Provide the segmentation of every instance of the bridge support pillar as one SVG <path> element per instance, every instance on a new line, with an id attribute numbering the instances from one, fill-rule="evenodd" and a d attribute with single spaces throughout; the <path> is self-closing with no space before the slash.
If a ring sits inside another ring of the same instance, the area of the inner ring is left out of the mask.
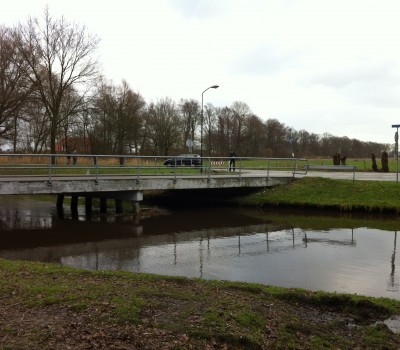
<path id="1" fill-rule="evenodd" d="M 143 199 L 143 192 L 141 191 L 133 191 L 129 192 L 123 192 L 115 194 L 116 208 L 117 213 L 118 213 L 118 209 L 117 202 L 119 199 L 121 202 L 121 214 L 122 212 L 122 200 L 130 201 L 132 204 L 134 213 L 136 214 L 140 214 L 140 203 Z"/>
<path id="2" fill-rule="evenodd" d="M 63 210 L 63 206 L 64 196 L 63 194 L 59 194 L 57 197 L 57 205 L 56 203 L 57 209 L 58 211 Z"/>
<path id="3" fill-rule="evenodd" d="M 85 210 L 86 214 L 90 214 L 89 215 L 92 213 L 92 197 L 90 196 L 86 196 L 85 199 Z"/>
<path id="4" fill-rule="evenodd" d="M 64 196 L 63 194 L 59 194 L 57 197 L 57 201 L 56 206 L 57 210 L 57 214 L 59 217 L 63 217 L 64 213 L 63 203 L 64 201 Z"/>
<path id="5" fill-rule="evenodd" d="M 123 200 L 121 199 L 116 198 L 115 201 L 115 206 L 117 215 L 118 214 L 123 213 Z"/>
<path id="6" fill-rule="evenodd" d="M 132 204 L 134 213 L 138 215 L 141 213 L 140 202 L 143 201 L 143 192 L 141 191 L 137 191 L 133 193 L 131 199 Z"/>
<path id="7" fill-rule="evenodd" d="M 100 200 L 100 213 L 107 213 L 107 198 L 105 197 L 101 197 Z"/>
<path id="8" fill-rule="evenodd" d="M 133 210 L 135 214 L 139 215 L 141 212 L 140 203 L 143 199 L 143 192 L 141 191 L 138 191 L 134 192 L 131 199 L 133 207 Z"/>
<path id="9" fill-rule="evenodd" d="M 130 191 L 128 192 L 118 192 L 114 193 L 114 197 L 120 199 L 130 201 L 139 202 L 143 200 L 143 191 Z"/>
<path id="10" fill-rule="evenodd" d="M 76 216 L 78 213 L 78 199 L 79 197 L 75 195 L 74 195 L 72 196 L 71 197 L 71 205 L 70 203 L 71 211 L 72 215 Z"/>
<path id="11" fill-rule="evenodd" d="M 141 213 L 140 202 L 134 201 L 132 201 L 133 210 L 135 214 L 139 214 Z"/>

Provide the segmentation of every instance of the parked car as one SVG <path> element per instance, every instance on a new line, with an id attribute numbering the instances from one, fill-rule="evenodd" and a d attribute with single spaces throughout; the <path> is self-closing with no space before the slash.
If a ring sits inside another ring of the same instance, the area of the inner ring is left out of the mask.
<path id="1" fill-rule="evenodd" d="M 164 165 L 169 166 L 201 166 L 202 164 L 202 160 L 198 154 L 181 154 L 175 157 L 169 158 L 164 161 Z"/>

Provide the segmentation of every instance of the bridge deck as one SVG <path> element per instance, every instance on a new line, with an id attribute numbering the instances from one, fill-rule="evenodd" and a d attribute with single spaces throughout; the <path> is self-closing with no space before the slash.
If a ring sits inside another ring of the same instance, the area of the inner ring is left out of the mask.
<path id="1" fill-rule="evenodd" d="M 104 176 L 97 178 L 94 176 L 65 176 L 53 177 L 50 182 L 49 177 L 37 176 L 7 177 L 0 177 L 0 194 L 79 194 L 105 192 L 116 192 L 183 189 L 237 188 L 242 187 L 264 187 L 287 183 L 293 179 L 293 175 L 287 172 L 283 172 L 272 176 L 264 174 L 221 175 L 209 177 L 206 175 L 188 176 L 182 175 L 177 177 L 171 176 L 141 176 L 139 177 L 126 175 L 124 176 Z"/>
<path id="2" fill-rule="evenodd" d="M 165 157 L 158 156 L 112 155 L 98 155 L 78 154 L 78 164 L 74 165 L 66 163 L 66 154 L 0 154 L 0 194 L 49 194 L 89 196 L 94 193 L 119 192 L 134 192 L 151 190 L 232 188 L 247 187 L 265 187 L 287 182 L 293 179 L 299 168 L 305 174 L 304 167 L 307 159 L 287 158 L 270 158 L 236 157 L 236 171 L 227 171 L 228 157 L 202 157 L 200 166 L 165 166 Z"/>

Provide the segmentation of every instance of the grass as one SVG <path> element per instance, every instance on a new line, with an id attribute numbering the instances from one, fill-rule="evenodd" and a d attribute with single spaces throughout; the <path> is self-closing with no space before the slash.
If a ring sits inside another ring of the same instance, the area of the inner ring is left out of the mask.
<path id="1" fill-rule="evenodd" d="M 238 282 L 212 281 L 114 271 L 86 271 L 49 264 L 26 262 L 16 262 L 0 259 L 0 337 L 3 349 L 36 348 L 46 349 L 61 348 L 91 348 L 95 343 L 97 348 L 141 348 L 147 347 L 173 349 L 199 348 L 260 349 L 395 349 L 400 348 L 400 335 L 395 334 L 379 321 L 400 313 L 400 301 L 390 299 L 292 289 Z M 397 214 L 400 210 L 400 188 L 397 183 L 386 182 L 333 180 L 320 178 L 297 179 L 290 184 L 265 190 L 240 199 L 241 204 L 256 206 L 273 206 L 338 209 L 342 211 L 392 212 Z M 397 230 L 398 224 L 397 219 L 388 219 L 384 223 Z M 301 225 L 307 226 L 313 219 L 313 215 L 303 218 Z M 291 221 L 290 215 L 283 214 L 280 220 Z M 338 224 L 336 219 L 326 225 Z M 375 224 L 372 219 L 367 225 Z"/>
<path id="2" fill-rule="evenodd" d="M 344 211 L 388 212 L 396 213 L 400 213 L 400 186 L 394 182 L 366 181 L 358 181 L 353 183 L 351 180 L 338 180 L 319 178 L 315 177 L 298 179 L 289 184 L 276 187 L 252 194 L 237 201 L 241 204 L 260 206 L 278 206 L 308 208 L 323 208 Z"/>
<path id="3" fill-rule="evenodd" d="M 14 262 L 0 259 L 0 306 L 3 315 L 0 321 L 0 336 L 4 348 L 39 348 L 43 349 L 60 348 L 84 348 L 96 343 L 98 348 L 125 348 L 132 345 L 132 335 L 136 342 L 145 337 L 148 346 L 152 344 L 153 348 L 160 348 L 165 340 L 176 348 L 285 349 L 345 349 L 352 348 L 375 349 L 396 349 L 400 342 L 400 335 L 393 334 L 387 327 L 375 322 L 400 313 L 400 302 L 394 300 L 283 288 L 238 282 L 214 281 L 131 273 L 127 272 L 86 271 L 50 264 L 27 262 Z M 348 321 L 358 326 L 348 327 Z"/>

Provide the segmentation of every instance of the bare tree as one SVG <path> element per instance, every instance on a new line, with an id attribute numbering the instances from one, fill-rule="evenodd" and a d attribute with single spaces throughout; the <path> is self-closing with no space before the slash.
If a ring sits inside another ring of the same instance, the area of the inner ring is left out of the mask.
<path id="1" fill-rule="evenodd" d="M 246 119 L 248 118 L 251 113 L 250 109 L 246 103 L 238 101 L 236 101 L 231 106 L 233 121 L 233 126 L 231 144 L 231 148 L 236 150 L 236 153 L 240 154 L 244 154 L 244 145 L 242 144 L 242 140 L 245 134 Z"/>
<path id="2" fill-rule="evenodd" d="M 125 153 L 125 148 L 129 147 L 130 152 L 132 151 L 136 154 L 138 154 L 139 148 L 140 138 L 143 122 L 143 110 L 145 106 L 145 101 L 139 93 L 135 93 L 129 86 L 126 81 L 123 81 L 120 91 L 119 100 L 118 127 L 119 133 L 118 137 L 120 141 L 118 148 L 121 151 Z"/>
<path id="3" fill-rule="evenodd" d="M 80 123 L 79 115 L 82 111 L 83 107 L 81 96 L 71 87 L 65 91 L 64 96 L 61 102 L 60 111 L 60 138 L 63 143 L 62 148 L 65 152 L 70 151 L 74 148 L 76 149 L 77 145 L 70 145 L 69 142 L 70 135 L 73 129 L 82 130 Z M 79 152 L 82 152 L 84 149 L 84 143 L 79 142 Z"/>
<path id="4" fill-rule="evenodd" d="M 245 123 L 245 132 L 242 139 L 242 156 L 262 156 L 265 154 L 262 145 L 265 144 L 265 136 L 266 138 L 265 126 L 260 118 L 253 114 L 251 114 L 246 118 Z"/>
<path id="5" fill-rule="evenodd" d="M 50 135 L 50 125 L 48 116 L 45 109 L 42 105 L 33 99 L 26 109 L 26 113 L 30 115 L 28 126 L 26 129 L 25 139 L 27 148 L 30 149 L 34 153 L 38 153 L 44 151 Z"/>
<path id="6" fill-rule="evenodd" d="M 200 121 L 200 108 L 199 104 L 196 100 L 192 99 L 193 100 L 181 100 L 180 106 L 180 110 L 182 115 L 183 129 L 183 142 L 186 142 L 187 139 L 194 141 L 196 128 Z M 183 148 L 187 147 L 184 143 Z"/>
<path id="7" fill-rule="evenodd" d="M 138 153 L 140 146 L 140 137 L 143 121 L 142 113 L 145 105 L 145 101 L 140 94 L 133 92 L 126 81 L 123 81 L 121 86 L 117 86 L 103 82 L 98 88 L 97 96 L 93 100 L 92 116 L 94 123 L 94 129 L 96 135 L 92 135 L 92 140 L 97 139 L 96 144 L 101 146 L 103 152 L 109 152 L 119 154 L 124 154 L 128 151 Z"/>
<path id="8" fill-rule="evenodd" d="M 149 128 L 148 133 L 150 138 L 153 143 L 153 148 L 156 155 L 169 155 L 170 150 L 179 148 L 182 141 L 182 133 L 181 120 L 175 103 L 169 98 L 164 98 L 155 103 L 150 103 L 147 113 L 147 124 Z"/>
<path id="9" fill-rule="evenodd" d="M 14 150 L 16 152 L 18 133 L 18 121 L 22 116 L 22 110 L 27 104 L 31 91 L 31 85 L 24 74 L 25 67 L 26 63 L 23 58 L 19 53 L 14 30 L 6 27 L 0 27 L 0 135 L 4 138 L 12 141 Z"/>
<path id="10" fill-rule="evenodd" d="M 229 107 L 222 108 L 216 108 L 216 117 L 215 136 L 214 149 L 215 155 L 227 156 L 228 152 L 231 147 L 231 141 L 230 143 L 231 138 L 232 128 L 231 126 L 232 122 L 232 111 Z"/>
<path id="11" fill-rule="evenodd" d="M 69 23 L 62 17 L 56 20 L 50 16 L 48 8 L 45 8 L 43 22 L 36 18 L 30 18 L 26 26 L 19 24 L 18 33 L 20 41 L 19 49 L 27 65 L 26 73 L 40 97 L 50 121 L 50 153 L 56 153 L 56 138 L 64 118 L 68 117 L 68 113 L 63 113 L 62 109 L 63 101 L 68 91 L 75 89 L 81 97 L 77 102 L 76 106 L 84 100 L 84 96 L 88 93 L 91 80 L 97 76 L 97 63 L 92 57 L 100 39 L 87 33 L 86 28 L 73 23 Z"/>
<path id="12" fill-rule="evenodd" d="M 287 155 L 287 148 L 288 146 L 286 142 L 286 136 L 285 125 L 281 123 L 276 119 L 269 119 L 265 122 L 266 130 L 266 156 L 271 156 L 278 157 Z"/>
<path id="13" fill-rule="evenodd" d="M 215 132 L 216 116 L 216 112 L 215 108 L 212 104 L 208 103 L 204 108 L 204 116 L 203 114 L 204 120 L 204 135 L 203 144 L 204 142 L 205 155 L 211 156 L 215 154 L 214 138 Z"/>

